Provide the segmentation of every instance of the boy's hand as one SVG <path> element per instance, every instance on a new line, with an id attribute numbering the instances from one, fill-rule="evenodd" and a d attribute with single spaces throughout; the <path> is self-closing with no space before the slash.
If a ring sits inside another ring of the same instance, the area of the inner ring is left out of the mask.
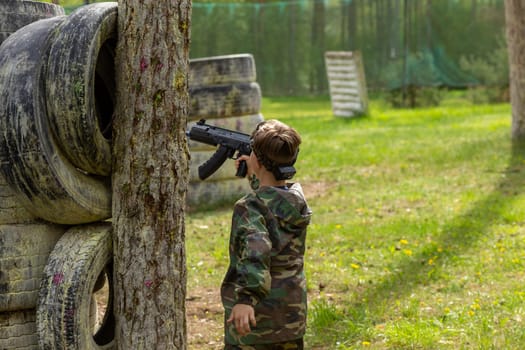
<path id="1" fill-rule="evenodd" d="M 248 178 L 252 175 L 251 170 L 249 164 L 250 156 L 246 155 L 240 155 L 235 161 L 235 167 L 238 171 L 241 161 L 245 161 L 246 162 L 247 172 L 246 174 Z"/>
<path id="2" fill-rule="evenodd" d="M 248 161 L 250 157 L 251 156 L 246 155 L 242 155 L 238 157 L 235 161 L 235 167 L 238 168 L 241 161 Z"/>
<path id="3" fill-rule="evenodd" d="M 228 324 L 233 322 L 237 331 L 241 336 L 245 336 L 251 332 L 250 324 L 255 327 L 256 323 L 254 309 L 252 306 L 244 304 L 236 304 L 233 308 L 230 317 L 227 321 Z"/>

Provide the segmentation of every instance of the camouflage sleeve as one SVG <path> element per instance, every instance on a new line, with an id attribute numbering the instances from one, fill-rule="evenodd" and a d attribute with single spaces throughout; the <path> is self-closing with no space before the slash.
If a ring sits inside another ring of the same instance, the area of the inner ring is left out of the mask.
<path id="1" fill-rule="evenodd" d="M 236 267 L 239 278 L 237 282 L 236 290 L 237 302 L 254 306 L 263 298 L 268 294 L 271 288 L 270 262 L 271 262 L 270 254 L 272 247 L 268 231 L 266 227 L 263 215 L 256 210 L 245 207 L 242 214 L 237 216 L 238 220 L 234 223 L 235 234 L 238 238 L 238 259 Z"/>

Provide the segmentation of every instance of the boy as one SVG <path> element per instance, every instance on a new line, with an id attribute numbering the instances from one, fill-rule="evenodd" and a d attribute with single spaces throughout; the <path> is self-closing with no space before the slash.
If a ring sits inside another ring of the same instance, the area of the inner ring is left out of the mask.
<path id="1" fill-rule="evenodd" d="M 236 162 L 237 168 L 241 161 L 246 161 L 248 177 L 254 191 L 239 200 L 234 207 L 229 248 L 230 264 L 221 287 L 221 296 L 225 312 L 225 350 L 284 350 L 303 349 L 303 337 L 305 332 L 307 304 L 306 295 L 306 282 L 303 268 L 305 247 L 306 229 L 310 221 L 311 213 L 299 184 L 286 182 L 295 172 L 293 165 L 296 160 L 301 139 L 298 133 L 292 128 L 276 120 L 268 120 L 260 123 L 252 134 L 252 153 L 248 156 L 242 156 Z"/>

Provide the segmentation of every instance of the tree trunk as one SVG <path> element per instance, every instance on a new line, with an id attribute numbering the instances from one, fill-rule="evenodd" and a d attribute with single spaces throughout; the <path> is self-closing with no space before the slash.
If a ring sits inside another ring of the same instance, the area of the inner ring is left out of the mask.
<path id="1" fill-rule="evenodd" d="M 186 293 L 186 281 L 184 229 L 186 191 L 188 180 L 188 162 L 189 154 L 185 133 L 189 105 L 188 88 L 190 21 L 191 17 L 191 0 L 160 1 L 156 0 L 119 0 L 118 26 L 119 34 L 116 63 L 117 100 L 113 132 L 113 209 L 115 314 L 117 322 L 116 337 L 119 350 L 146 349 L 186 349 L 185 297 Z"/>
<path id="2" fill-rule="evenodd" d="M 512 139 L 521 143 L 525 143 L 525 35 L 525 3 L 521 0 L 505 0 L 505 11 L 507 40 L 509 56 L 510 85 L 512 112 L 512 124 L 511 131 Z"/>

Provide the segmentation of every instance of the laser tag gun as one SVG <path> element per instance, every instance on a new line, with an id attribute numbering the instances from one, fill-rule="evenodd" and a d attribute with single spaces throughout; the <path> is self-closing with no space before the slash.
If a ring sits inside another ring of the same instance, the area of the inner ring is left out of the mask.
<path id="1" fill-rule="evenodd" d="M 250 135 L 206 124 L 203 118 L 187 132 L 187 136 L 192 140 L 214 146 L 219 146 L 217 150 L 210 159 L 198 167 L 199 179 L 204 180 L 220 168 L 227 158 L 236 159 L 242 155 L 250 155 L 251 151 L 251 139 Z M 293 166 L 295 158 L 292 163 L 283 165 L 275 166 L 272 172 L 277 180 L 286 180 L 290 179 L 295 175 L 296 171 Z M 241 177 L 245 177 L 247 173 L 247 166 L 245 161 L 241 161 L 237 170 L 236 176 Z"/>
<path id="2" fill-rule="evenodd" d="M 251 151 L 251 140 L 250 135 L 206 124 L 203 118 L 187 132 L 187 136 L 192 140 L 214 146 L 219 146 L 217 150 L 210 159 L 198 167 L 198 174 L 200 179 L 204 180 L 220 168 L 227 158 L 236 159 L 242 155 L 250 155 Z M 237 170 L 236 176 L 241 177 L 245 177 L 247 172 L 247 166 L 245 161 L 241 161 Z M 237 155 L 235 156 L 236 151 Z"/>

